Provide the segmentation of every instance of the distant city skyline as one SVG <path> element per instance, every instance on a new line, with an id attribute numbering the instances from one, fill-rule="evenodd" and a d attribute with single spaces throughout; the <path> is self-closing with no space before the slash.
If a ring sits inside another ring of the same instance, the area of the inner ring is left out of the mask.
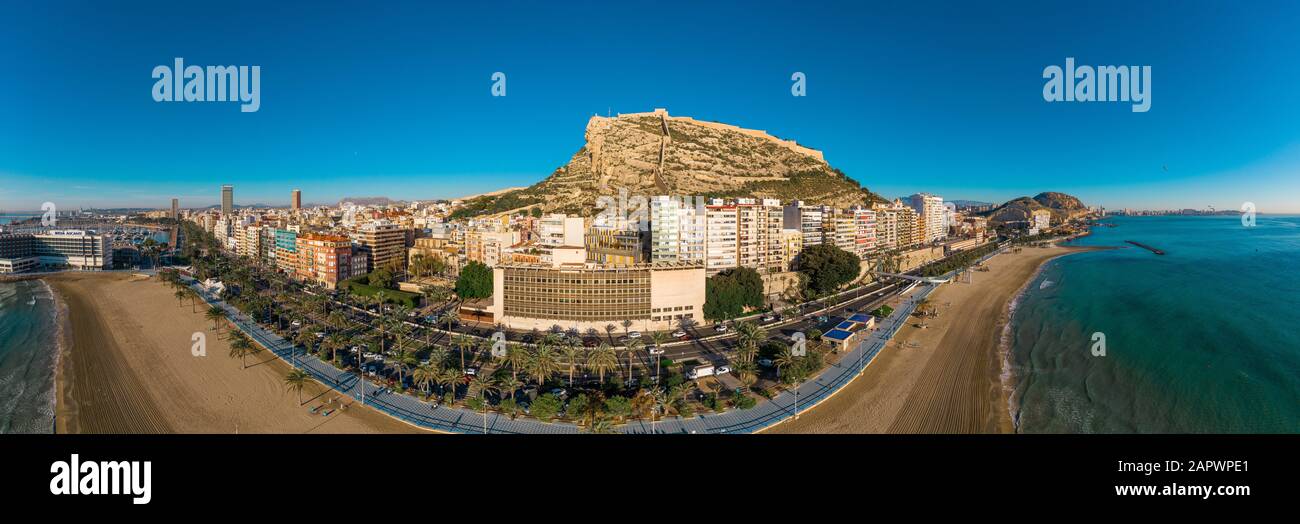
<path id="1" fill-rule="evenodd" d="M 786 4 L 692 4 L 685 23 L 667 27 L 636 20 L 649 5 L 623 4 L 597 9 L 571 5 L 432 6 L 395 4 L 379 14 L 341 3 L 304 15 L 237 1 L 227 13 L 173 4 L 114 6 L 113 15 L 46 4 L 16 5 L 0 24 L 0 45 L 18 52 L 0 55 L 0 65 L 16 80 L 0 84 L 0 210 L 32 210 L 49 200 L 62 208 L 166 207 L 176 197 L 183 209 L 220 205 L 220 185 L 236 185 L 235 203 L 289 206 L 292 189 L 303 190 L 303 204 L 334 203 L 344 197 L 382 196 L 402 200 L 452 198 L 535 184 L 563 165 L 583 144 L 583 129 L 590 115 L 666 108 L 673 114 L 761 129 L 822 151 L 829 163 L 887 199 L 925 191 L 949 199 L 1001 202 L 1046 191 L 1063 192 L 1111 209 L 1236 209 L 1249 200 L 1263 213 L 1300 213 L 1300 103 L 1291 92 L 1300 70 L 1283 67 L 1300 49 L 1292 33 L 1300 6 L 1283 2 L 1236 12 L 1176 1 L 1137 6 L 1122 2 L 1044 10 L 1029 2 L 911 6 L 817 5 L 772 18 Z M 248 64 L 262 67 L 260 110 L 244 114 L 229 104 L 168 104 L 152 100 L 150 70 L 180 57 L 193 64 Z M 1069 58 L 1079 64 L 1151 66 L 1150 111 L 1136 114 L 1124 103 L 1045 103 L 1043 70 Z M 507 75 L 507 97 L 490 96 L 493 72 Z M 806 74 L 807 97 L 790 96 L 793 72 Z M 649 40 L 626 37 L 641 29 L 663 36 Z M 241 28 L 238 40 L 215 37 L 231 27 Z M 147 38 L 125 38 L 144 26 L 152 28 Z"/>

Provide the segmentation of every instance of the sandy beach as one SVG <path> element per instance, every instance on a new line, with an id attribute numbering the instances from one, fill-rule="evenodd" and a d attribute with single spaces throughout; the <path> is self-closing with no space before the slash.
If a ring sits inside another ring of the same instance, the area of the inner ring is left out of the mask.
<path id="1" fill-rule="evenodd" d="M 63 302 L 63 349 L 56 381 L 56 433 L 403 433 L 426 432 L 364 406 L 352 405 L 327 417 L 308 413 L 309 408 L 339 395 L 314 382 L 302 392 L 306 404 L 300 406 L 297 393 L 286 391 L 282 379 L 290 367 L 266 350 L 248 359 L 248 369 L 228 356 L 229 348 L 224 337 L 229 325 L 222 325 L 220 337 L 202 313 L 204 305 L 193 308 L 188 300 L 182 305 L 172 295 L 173 290 L 157 280 L 126 274 L 66 273 L 46 278 Z M 191 335 L 196 332 L 206 333 L 206 357 L 191 355 Z M 340 403 L 353 404 L 345 397 Z"/>
<path id="2" fill-rule="evenodd" d="M 863 374 L 835 395 L 799 417 L 768 429 L 769 433 L 1006 433 L 1014 431 L 1000 377 L 1002 370 L 1000 341 L 1011 301 L 1044 263 L 1055 257 L 1082 251 L 1088 248 L 1052 246 L 1048 248 L 1024 247 L 1020 253 L 1008 252 L 986 261 L 989 272 L 973 272 L 973 282 L 946 283 L 930 295 L 929 304 L 937 309 L 939 317 L 923 320 L 913 316 Z M 924 321 L 926 329 L 915 327 Z"/>

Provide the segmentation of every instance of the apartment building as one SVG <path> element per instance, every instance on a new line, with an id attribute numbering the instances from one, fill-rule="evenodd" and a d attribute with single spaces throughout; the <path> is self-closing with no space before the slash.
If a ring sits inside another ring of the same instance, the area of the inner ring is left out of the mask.
<path id="1" fill-rule="evenodd" d="M 799 230 L 802 235 L 804 247 L 820 244 L 823 242 L 823 218 L 821 206 L 806 205 L 801 201 L 794 201 L 783 207 L 783 228 Z"/>
<path id="2" fill-rule="evenodd" d="M 345 236 L 308 233 L 296 236 L 295 274 L 299 279 L 318 283 L 329 289 L 334 289 L 342 281 L 353 276 L 353 246 L 351 240 Z"/>
<path id="3" fill-rule="evenodd" d="M 725 270 L 737 267 L 739 262 L 738 252 L 739 248 L 738 237 L 738 208 L 734 205 L 711 205 L 706 207 L 706 246 L 705 265 L 707 274 L 711 276 Z"/>
<path id="4" fill-rule="evenodd" d="M 782 260 L 783 266 L 780 271 L 793 271 L 797 269 L 798 256 L 802 249 L 802 234 L 800 230 L 796 229 L 782 229 L 780 236 L 780 243 L 782 251 Z"/>
<path id="5" fill-rule="evenodd" d="M 35 270 L 41 266 L 49 268 L 63 268 L 79 270 L 104 270 L 112 268 L 112 248 L 108 237 L 90 231 L 76 230 L 53 230 L 42 233 L 32 234 L 0 234 L 0 273 L 17 273 Z"/>
<path id="6" fill-rule="evenodd" d="M 737 235 L 738 249 L 738 266 L 754 268 L 761 273 L 781 272 L 788 265 L 784 250 L 781 244 L 781 234 L 784 224 L 784 211 L 778 199 L 737 199 L 737 209 L 738 231 Z"/>
<path id="7" fill-rule="evenodd" d="M 401 269 L 405 268 L 408 229 L 402 227 L 386 220 L 378 220 L 361 225 L 356 231 L 352 238 L 360 245 L 367 262 L 367 272 L 371 272 L 381 267 L 396 267 Z"/>
<path id="8" fill-rule="evenodd" d="M 849 210 L 854 220 L 856 232 L 853 252 L 861 258 L 865 258 L 876 250 L 877 238 L 876 240 L 877 220 L 875 210 L 863 207 L 854 207 Z"/>
<path id="9" fill-rule="evenodd" d="M 550 214 L 537 220 L 538 244 L 545 247 L 571 246 L 583 246 L 585 233 L 584 219 L 580 217 L 570 217 L 564 214 Z"/>
<path id="10" fill-rule="evenodd" d="M 945 222 L 945 207 L 941 197 L 925 193 L 918 193 L 909 197 L 909 205 L 916 212 L 918 219 L 918 227 L 922 243 L 929 243 L 938 241 L 947 237 L 947 226 Z"/>
<path id="11" fill-rule="evenodd" d="M 274 241 L 275 265 L 278 270 L 288 273 L 292 273 L 296 272 L 297 260 L 297 238 L 298 234 L 296 231 L 285 229 L 273 229 Z"/>

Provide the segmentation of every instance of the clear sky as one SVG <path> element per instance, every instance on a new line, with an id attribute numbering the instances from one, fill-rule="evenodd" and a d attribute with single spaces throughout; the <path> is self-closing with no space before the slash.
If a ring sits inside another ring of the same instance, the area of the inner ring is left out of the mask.
<path id="1" fill-rule="evenodd" d="M 334 204 L 342 196 L 451 197 L 534 183 L 565 163 L 582 144 L 584 126 L 591 115 L 667 108 L 671 113 L 761 129 L 824 151 L 827 161 L 886 197 L 928 191 L 953 199 L 1001 201 L 1046 190 L 1063 191 L 1111 208 L 1236 208 L 1251 200 L 1264 212 L 1300 212 L 1300 9 L 1295 2 L 887 2 L 572 2 L 304 2 L 13 2 L 0 19 L 0 210 L 32 209 L 49 200 L 63 207 L 165 206 L 174 195 L 187 207 L 218 204 L 220 184 L 234 184 L 237 204 L 287 204 L 292 188 L 301 188 L 306 202 Z M 237 103 L 157 103 L 151 98 L 154 66 L 171 64 L 176 56 L 193 65 L 261 65 L 261 110 L 242 114 Z M 1152 69 L 1151 107 L 1147 113 L 1132 112 L 1129 103 L 1046 103 L 1042 70 L 1069 57 L 1081 65 L 1149 65 Z M 791 73 L 806 73 L 807 97 L 790 96 Z M 506 73 L 507 97 L 491 97 L 492 72 Z"/>

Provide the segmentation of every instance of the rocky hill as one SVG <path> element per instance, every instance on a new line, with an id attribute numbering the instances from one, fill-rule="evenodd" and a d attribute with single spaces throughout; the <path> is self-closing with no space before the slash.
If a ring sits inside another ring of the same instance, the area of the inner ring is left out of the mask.
<path id="1" fill-rule="evenodd" d="M 745 196 L 779 198 L 785 201 L 800 199 L 819 204 L 845 206 L 881 199 L 825 162 L 821 152 L 757 131 L 725 124 L 671 116 L 663 109 L 646 113 L 622 114 L 616 117 L 591 117 L 585 131 L 586 142 L 570 160 L 541 182 L 527 188 L 471 199 L 456 214 L 460 216 L 505 212 L 527 207 L 539 207 L 545 212 L 559 212 L 587 216 L 597 212 L 595 204 L 598 195 L 618 196 L 621 188 L 630 197 L 659 195 L 717 197 Z"/>
<path id="2" fill-rule="evenodd" d="M 1028 197 L 1020 197 L 1007 202 L 989 212 L 987 216 L 992 224 L 1000 224 L 1009 222 L 1028 221 L 1033 211 L 1040 209 L 1046 209 L 1052 213 L 1052 224 L 1061 223 L 1087 212 L 1087 207 L 1076 197 L 1067 194 L 1056 192 L 1043 192 L 1032 198 Z"/>

